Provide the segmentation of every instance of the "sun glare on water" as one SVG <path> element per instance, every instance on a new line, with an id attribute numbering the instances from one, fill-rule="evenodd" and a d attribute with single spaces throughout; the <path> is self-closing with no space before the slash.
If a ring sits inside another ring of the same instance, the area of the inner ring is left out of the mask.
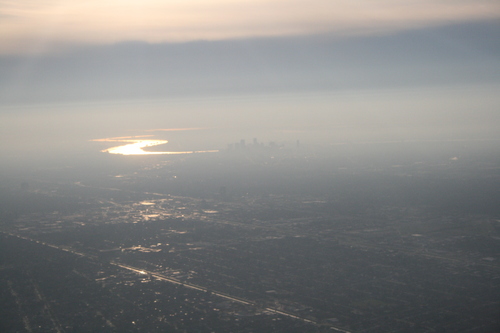
<path id="1" fill-rule="evenodd" d="M 146 151 L 142 148 L 155 146 L 165 144 L 169 142 L 166 140 L 136 139 L 129 139 L 129 137 L 117 138 L 97 139 L 92 141 L 109 142 L 123 142 L 127 143 L 127 144 L 109 148 L 103 150 L 100 152 L 106 152 L 111 154 L 130 155 L 157 155 L 188 154 L 197 153 L 218 152 L 218 150 L 192 151 L 166 151 L 158 152 Z"/>

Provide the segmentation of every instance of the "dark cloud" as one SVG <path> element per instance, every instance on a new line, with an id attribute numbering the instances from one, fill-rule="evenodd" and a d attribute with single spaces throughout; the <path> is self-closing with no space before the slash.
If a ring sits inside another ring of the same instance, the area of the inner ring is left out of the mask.
<path id="1" fill-rule="evenodd" d="M 33 57 L 4 56 L 0 58 L 0 103 L 11 103 L 120 99 L 140 99 L 200 95 L 267 92 L 320 91 L 351 89 L 361 89 L 485 83 L 498 83 L 500 79 L 500 26 L 496 21 L 417 30 L 386 36 L 342 38 L 322 35 L 304 37 L 272 38 L 208 42 L 204 41 L 174 44 L 150 44 L 139 42 L 130 42 L 104 46 L 82 48 L 62 54 Z"/>

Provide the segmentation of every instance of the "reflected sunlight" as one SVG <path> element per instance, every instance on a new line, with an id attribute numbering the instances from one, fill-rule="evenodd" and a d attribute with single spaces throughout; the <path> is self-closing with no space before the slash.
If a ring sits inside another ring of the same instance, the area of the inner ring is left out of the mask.
<path id="1" fill-rule="evenodd" d="M 162 152 L 146 151 L 142 148 L 155 146 L 165 144 L 169 142 L 166 140 L 154 140 L 134 139 L 132 138 L 144 137 L 148 137 L 152 135 L 142 135 L 144 136 L 126 137 L 120 137 L 100 139 L 96 139 L 91 141 L 104 142 L 126 142 L 127 144 L 109 148 L 103 150 L 100 152 L 106 152 L 111 154 L 130 155 L 165 155 L 186 154 L 201 153 L 218 152 L 218 150 L 189 151 L 164 151 Z"/>

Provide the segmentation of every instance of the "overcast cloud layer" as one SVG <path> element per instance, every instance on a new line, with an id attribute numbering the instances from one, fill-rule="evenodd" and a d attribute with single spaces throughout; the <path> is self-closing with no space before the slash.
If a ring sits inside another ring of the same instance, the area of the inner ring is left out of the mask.
<path id="1" fill-rule="evenodd" d="M 490 23 L 471 23 L 421 29 L 380 36 L 361 36 L 339 39 L 329 34 L 325 35 L 263 38 L 202 42 L 152 44 L 139 42 L 87 47 L 68 53 L 34 57 L 0 56 L 0 103 L 38 102 L 159 98 L 181 96 L 297 92 L 398 88 L 457 85 L 496 84 L 500 83 L 500 24 Z"/>
<path id="2" fill-rule="evenodd" d="M 398 30 L 469 21 L 500 18 L 500 2 L 495 0 L 422 0 L 418 1 L 404 0 L 311 0 L 306 2 L 297 0 L 260 0 L 246 1 L 224 0 L 205 1 L 195 0 L 173 1 L 145 0 L 139 1 L 99 0 L 75 1 L 43 0 L 8 1 L 2 0 L 0 6 L 0 53 L 10 54 L 46 52 L 81 44 L 101 44 L 129 41 L 141 41 L 155 43 L 279 36 L 288 36 L 327 33 L 337 35 L 356 35 L 388 33 Z"/>

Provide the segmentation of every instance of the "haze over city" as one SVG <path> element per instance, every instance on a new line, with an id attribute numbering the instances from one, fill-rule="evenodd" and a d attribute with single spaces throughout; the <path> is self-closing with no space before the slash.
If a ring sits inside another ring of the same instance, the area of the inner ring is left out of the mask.
<path id="1" fill-rule="evenodd" d="M 500 190 L 500 2 L 491 0 L 375 1 L 234 1 L 84 1 L 0 1 L 0 277 L 5 306 L 0 313 L 0 331 L 5 332 L 328 332 L 493 332 L 499 328 Z"/>

